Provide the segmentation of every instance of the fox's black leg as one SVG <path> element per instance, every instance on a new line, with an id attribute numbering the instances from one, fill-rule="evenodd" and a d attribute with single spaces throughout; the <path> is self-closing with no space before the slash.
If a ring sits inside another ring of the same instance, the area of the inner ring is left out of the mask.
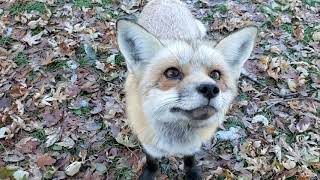
<path id="1" fill-rule="evenodd" d="M 200 168 L 196 167 L 196 161 L 194 155 L 190 155 L 192 156 L 184 156 L 184 167 L 186 175 L 185 178 L 187 180 L 201 180 L 201 173 Z"/>
<path id="2" fill-rule="evenodd" d="M 151 180 L 155 179 L 155 176 L 159 166 L 158 163 L 158 159 L 151 157 L 149 154 L 145 153 L 146 155 L 146 162 L 143 168 L 143 171 L 139 178 L 139 180 Z"/>

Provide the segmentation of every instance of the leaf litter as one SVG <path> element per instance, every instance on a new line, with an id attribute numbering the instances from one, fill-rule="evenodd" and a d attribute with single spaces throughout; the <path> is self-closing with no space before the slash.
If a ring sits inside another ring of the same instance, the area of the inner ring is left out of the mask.
<path id="1" fill-rule="evenodd" d="M 137 16 L 146 2 L 138 0 L 115 1 L 111 0 L 87 0 L 59 1 L 55 0 L 21 1 L 11 0 L 0 5 L 0 178 L 67 179 L 71 178 L 100 179 L 132 179 L 138 175 L 145 159 L 142 151 L 125 120 L 125 103 L 123 87 L 126 70 L 123 58 L 117 48 L 115 33 L 115 22 L 118 17 L 128 14 Z M 186 2 L 196 17 L 206 24 L 209 38 L 218 40 L 233 31 L 250 24 L 258 26 L 260 30 L 257 46 L 243 69 L 239 84 L 239 93 L 228 114 L 228 118 L 211 141 L 204 145 L 203 150 L 196 155 L 203 170 L 206 179 L 316 179 L 320 171 L 320 119 L 320 65 L 319 54 L 320 26 L 319 1 L 300 0 L 292 2 L 282 1 L 228 1 L 190 0 Z M 161 168 L 159 179 L 183 178 L 182 159 L 173 157 L 165 162 L 166 166 Z"/>

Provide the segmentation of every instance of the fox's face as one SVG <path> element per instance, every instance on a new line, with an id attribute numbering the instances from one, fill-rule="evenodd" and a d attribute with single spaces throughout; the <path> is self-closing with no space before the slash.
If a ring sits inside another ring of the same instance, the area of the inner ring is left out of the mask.
<path id="1" fill-rule="evenodd" d="M 118 29 L 118 40 L 120 49 L 125 58 L 129 72 L 139 79 L 139 91 L 145 116 L 154 123 L 160 122 L 165 123 L 180 123 L 187 122 L 189 126 L 200 127 L 208 123 L 213 123 L 216 116 L 220 116 L 226 112 L 237 91 L 237 81 L 240 75 L 240 70 L 246 59 L 248 59 L 253 48 L 257 30 L 253 27 L 248 27 L 229 36 L 216 44 L 201 40 L 175 41 L 158 40 L 157 38 L 138 25 L 128 21 L 120 20 L 117 25 Z"/>
<path id="2" fill-rule="evenodd" d="M 217 113 L 222 112 L 228 107 L 236 92 L 236 79 L 229 66 L 224 60 L 222 55 L 208 44 L 199 41 L 194 44 L 189 44 L 186 42 L 172 42 L 167 46 L 162 48 L 146 67 L 141 78 L 141 95 L 143 102 L 144 111 L 149 118 L 158 121 L 168 122 L 177 121 L 195 121 L 191 126 L 197 126 L 204 123 L 204 120 L 208 120 Z"/>

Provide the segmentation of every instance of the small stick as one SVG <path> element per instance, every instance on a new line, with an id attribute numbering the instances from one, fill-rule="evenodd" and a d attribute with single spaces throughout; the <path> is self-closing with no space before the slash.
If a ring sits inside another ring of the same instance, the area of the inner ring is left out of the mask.
<path id="1" fill-rule="evenodd" d="M 263 109 L 266 110 L 271 108 L 271 107 L 276 105 L 280 103 L 292 101 L 299 100 L 305 100 L 316 101 L 320 103 L 320 99 L 319 98 L 309 97 L 300 97 L 296 98 L 282 99 L 276 99 L 279 100 L 275 102 Z M 268 101 L 277 100 L 275 99 L 271 99 Z"/>
<path id="2" fill-rule="evenodd" d="M 281 94 L 275 91 L 271 88 L 251 77 L 243 73 L 241 73 L 242 76 L 261 86 L 266 88 L 276 95 L 282 98 L 286 98 L 299 95 L 299 93 L 292 93 L 284 95 Z"/>

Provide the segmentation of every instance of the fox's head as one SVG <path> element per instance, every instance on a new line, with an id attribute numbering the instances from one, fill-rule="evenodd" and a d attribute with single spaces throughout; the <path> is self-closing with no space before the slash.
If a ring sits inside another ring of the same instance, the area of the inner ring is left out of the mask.
<path id="1" fill-rule="evenodd" d="M 143 111 L 146 117 L 154 123 L 159 122 L 186 122 L 192 126 L 198 127 L 211 122 L 216 121 L 215 116 L 220 116 L 225 113 L 236 94 L 237 90 L 237 81 L 240 75 L 240 70 L 244 63 L 249 57 L 254 47 L 257 31 L 256 27 L 247 27 L 230 35 L 217 43 L 200 40 L 189 40 L 185 41 L 177 40 L 167 40 L 159 39 L 155 36 L 139 25 L 127 20 L 119 20 L 117 23 L 117 33 L 119 48 L 125 58 L 129 73 L 133 75 L 139 80 L 138 85 L 139 91 L 137 94 L 141 97 Z"/>

